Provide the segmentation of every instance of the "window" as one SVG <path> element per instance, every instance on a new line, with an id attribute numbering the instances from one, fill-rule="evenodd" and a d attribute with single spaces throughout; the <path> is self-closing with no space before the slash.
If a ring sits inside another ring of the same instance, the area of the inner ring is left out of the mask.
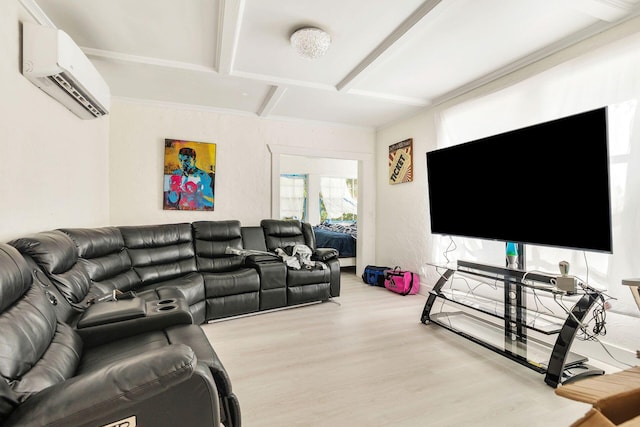
<path id="1" fill-rule="evenodd" d="M 354 223 L 357 219 L 357 179 L 353 178 L 320 177 L 320 212 L 321 222 L 343 222 Z"/>
<path id="2" fill-rule="evenodd" d="M 280 219 L 296 219 L 302 221 L 307 221 L 307 214 L 308 174 L 280 174 Z"/>

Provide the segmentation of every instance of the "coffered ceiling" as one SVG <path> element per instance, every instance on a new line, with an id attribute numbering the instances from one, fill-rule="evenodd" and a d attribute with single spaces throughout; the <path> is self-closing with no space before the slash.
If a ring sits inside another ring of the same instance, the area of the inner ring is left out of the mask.
<path id="1" fill-rule="evenodd" d="M 378 128 L 463 93 L 639 15 L 638 0 L 228 0 L 20 0 L 40 23 L 57 27 L 68 33 L 90 58 L 110 86 L 113 96 L 169 105 L 180 105 L 263 117 L 309 120 Z M 321 27 L 331 35 L 332 43 L 327 53 L 318 59 L 310 60 L 297 55 L 289 41 L 292 31 L 303 26 Z"/>

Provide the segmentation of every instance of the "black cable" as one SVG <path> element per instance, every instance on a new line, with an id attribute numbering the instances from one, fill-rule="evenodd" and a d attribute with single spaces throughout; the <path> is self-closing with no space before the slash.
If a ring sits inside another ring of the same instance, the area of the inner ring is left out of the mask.
<path id="1" fill-rule="evenodd" d="M 580 332 L 577 336 L 577 339 L 584 341 L 593 341 L 597 340 L 597 337 L 606 335 L 606 301 L 603 295 L 599 295 L 592 311 L 591 318 L 584 325 L 580 327 Z M 587 326 L 593 323 L 593 327 L 589 330 Z"/>

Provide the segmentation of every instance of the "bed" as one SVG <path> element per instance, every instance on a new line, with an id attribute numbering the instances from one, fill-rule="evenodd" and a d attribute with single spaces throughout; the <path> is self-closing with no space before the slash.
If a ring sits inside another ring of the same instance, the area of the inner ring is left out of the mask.
<path id="1" fill-rule="evenodd" d="M 313 227 L 316 239 L 316 247 L 333 248 L 337 250 L 339 254 L 339 258 L 341 266 L 348 266 L 355 265 L 357 234 L 357 228 L 356 224 L 323 223 Z"/>

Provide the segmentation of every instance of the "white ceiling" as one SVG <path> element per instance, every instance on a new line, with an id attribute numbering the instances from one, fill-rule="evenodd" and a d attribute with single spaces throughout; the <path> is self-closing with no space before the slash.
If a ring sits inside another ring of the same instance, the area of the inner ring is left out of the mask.
<path id="1" fill-rule="evenodd" d="M 90 58 L 110 86 L 113 96 L 169 104 L 185 105 L 257 116 L 322 121 L 378 128 L 415 113 L 426 106 L 437 104 L 540 59 L 574 43 L 640 14 L 639 0 L 250 0 L 90 0 L 74 1 L 52 0 L 20 0 L 34 17 L 43 24 L 55 26 L 68 33 Z M 308 25 L 320 27 L 331 34 L 332 44 L 326 55 L 316 60 L 308 60 L 297 55 L 289 43 L 290 34 L 297 28 Z"/>

